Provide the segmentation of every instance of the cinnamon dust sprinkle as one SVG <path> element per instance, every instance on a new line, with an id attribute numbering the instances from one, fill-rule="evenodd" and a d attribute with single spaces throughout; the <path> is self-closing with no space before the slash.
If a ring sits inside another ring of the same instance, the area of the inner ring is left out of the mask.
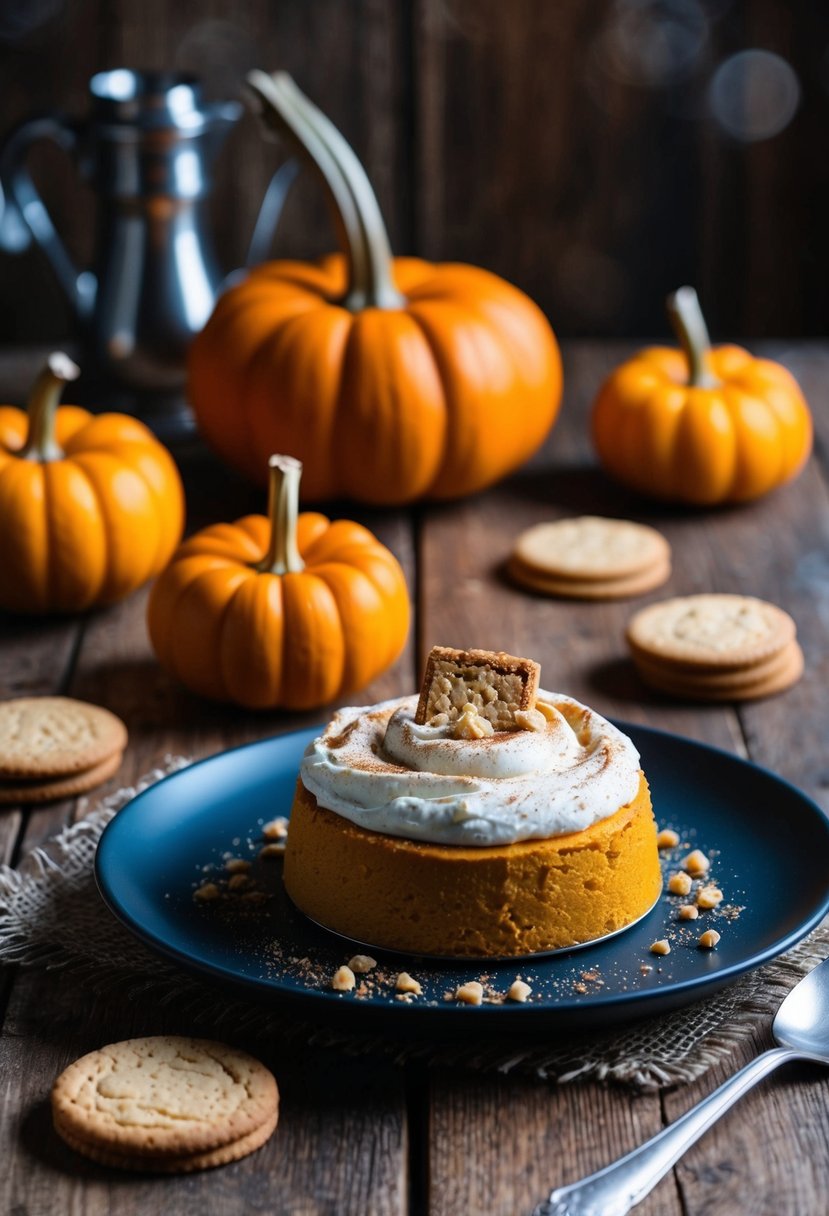
<path id="1" fill-rule="evenodd" d="M 437 1008 L 450 1003 L 474 1016 L 474 1005 L 464 1005 L 455 993 L 469 983 L 481 984 L 481 1006 L 515 1005 L 508 995 L 517 979 L 531 987 L 525 1004 L 546 1004 L 575 995 L 588 1001 L 610 984 L 614 990 L 628 991 L 670 979 L 677 953 L 692 950 L 698 959 L 702 953 L 698 944 L 701 923 L 677 921 L 677 901 L 665 892 L 660 902 L 665 922 L 654 924 L 644 950 L 654 938 L 668 941 L 672 953 L 659 959 L 658 967 L 643 959 L 638 947 L 617 951 L 611 962 L 586 967 L 588 953 L 562 957 L 560 966 L 541 975 L 524 959 L 519 970 L 494 960 L 487 964 L 457 960 L 450 968 L 427 960 L 393 954 L 385 958 L 379 949 L 363 957 L 320 929 L 313 947 L 306 943 L 310 929 L 285 897 L 281 879 L 281 860 L 272 855 L 262 862 L 261 851 L 268 842 L 263 819 L 248 838 L 233 838 L 231 850 L 214 850 L 213 860 L 193 867 L 196 875 L 188 893 L 200 916 L 213 918 L 233 934 L 234 947 L 245 960 L 248 975 L 250 959 L 259 964 L 262 979 L 280 983 L 286 980 L 310 991 L 329 992 L 339 1000 Z M 716 925 L 724 941 L 728 923 L 737 920 L 746 907 L 734 898 L 742 895 L 721 865 L 717 849 L 706 846 L 704 853 L 710 869 L 694 881 L 694 894 L 705 886 L 717 885 L 725 893 L 721 904 L 703 913 L 708 925 Z M 354 988 L 334 993 L 331 988 L 332 976 L 352 961 L 376 961 L 377 965 L 364 974 L 357 974 Z M 695 831 L 684 831 L 678 848 L 659 850 L 664 877 L 675 871 L 680 856 L 693 847 Z M 396 984 L 403 968 L 421 988 L 421 993 L 400 991 Z M 296 918 L 303 921 L 294 940 Z M 181 898 L 170 891 L 166 898 Z M 276 834 L 271 820 L 269 834 Z"/>

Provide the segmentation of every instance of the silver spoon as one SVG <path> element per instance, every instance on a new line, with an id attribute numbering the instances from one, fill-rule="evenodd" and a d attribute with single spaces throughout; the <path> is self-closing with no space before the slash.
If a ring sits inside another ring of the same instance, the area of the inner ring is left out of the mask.
<path id="1" fill-rule="evenodd" d="M 776 1014 L 772 1028 L 775 1041 L 780 1045 L 763 1053 L 684 1115 L 644 1144 L 613 1164 L 571 1185 L 555 1189 L 547 1200 L 536 1207 L 532 1216 L 624 1216 L 648 1194 L 687 1150 L 740 1098 L 759 1081 L 780 1065 L 796 1059 L 804 1059 L 829 1065 L 829 958 L 805 976 L 787 996 Z"/>

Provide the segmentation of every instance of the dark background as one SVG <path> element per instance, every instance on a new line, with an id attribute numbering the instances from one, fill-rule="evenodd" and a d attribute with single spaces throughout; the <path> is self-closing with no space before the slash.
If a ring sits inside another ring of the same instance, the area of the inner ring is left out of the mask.
<path id="1" fill-rule="evenodd" d="M 169 68 L 201 73 L 212 96 L 232 96 L 249 67 L 286 68 L 343 130 L 365 163 L 377 190 L 395 251 L 481 263 L 515 282 L 540 302 L 561 335 L 635 336 L 663 334 L 662 297 L 683 281 L 698 286 L 715 336 L 818 335 L 826 329 L 829 195 L 829 4 L 770 0 L 288 0 L 0 0 L 0 134 L 36 110 L 86 111 L 86 80 L 97 70 L 119 66 Z M 263 190 L 281 154 L 248 115 L 230 137 L 216 170 L 215 233 L 222 260 L 229 269 L 242 258 Z M 65 336 L 72 321 L 42 257 L 35 251 L 16 257 L 0 254 L 0 342 Z M 61 232 L 79 261 L 92 258 L 95 202 L 61 152 L 44 144 L 33 152 L 30 164 Z M 327 213 L 310 181 L 296 186 L 273 246 L 277 255 L 304 256 L 323 252 L 333 243 Z"/>

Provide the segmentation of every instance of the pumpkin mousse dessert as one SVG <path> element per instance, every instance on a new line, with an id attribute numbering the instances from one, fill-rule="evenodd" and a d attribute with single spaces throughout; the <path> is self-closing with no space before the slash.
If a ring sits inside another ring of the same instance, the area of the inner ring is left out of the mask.
<path id="1" fill-rule="evenodd" d="M 581 945 L 620 930 L 641 918 L 657 901 L 662 883 L 649 789 L 632 742 L 599 714 L 567 696 L 538 689 L 540 668 L 532 661 L 496 652 L 435 647 L 430 654 L 421 694 L 362 708 L 343 708 L 304 754 L 294 800 L 284 867 L 285 889 L 298 908 L 321 925 L 362 943 L 416 954 L 475 958 L 520 956 Z"/>

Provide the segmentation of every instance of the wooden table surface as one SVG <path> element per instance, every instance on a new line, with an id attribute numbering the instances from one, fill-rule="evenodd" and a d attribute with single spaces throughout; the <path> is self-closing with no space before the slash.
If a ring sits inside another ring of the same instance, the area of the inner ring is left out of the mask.
<path id="1" fill-rule="evenodd" d="M 565 347 L 565 405 L 544 450 L 516 477 L 478 498 L 447 506 L 386 513 L 347 508 L 379 533 L 405 565 L 417 620 L 403 659 L 363 695 L 366 702 L 414 690 L 426 651 L 435 642 L 506 649 L 540 659 L 544 681 L 610 713 L 673 730 L 752 758 L 786 776 L 825 806 L 829 800 L 829 502 L 825 443 L 829 437 L 829 344 L 763 344 L 797 373 L 817 418 L 818 450 L 797 483 L 748 508 L 697 513 L 648 506 L 611 487 L 593 465 L 586 429 L 587 408 L 603 376 L 631 347 L 578 341 Z M 104 1001 L 59 974 L 33 970 L 0 973 L 2 1120 L 0 1212 L 24 1216 L 149 1212 L 229 1216 L 248 1211 L 310 1216 L 319 1213 L 523 1216 L 555 1186 L 609 1163 L 682 1113 L 769 1042 L 768 1026 L 697 1083 L 668 1092 L 635 1096 L 628 1089 L 577 1083 L 556 1088 L 528 1080 L 357 1060 L 274 1041 L 268 1057 L 284 1096 L 279 1130 L 263 1150 L 237 1164 L 198 1176 L 164 1179 L 125 1175 L 93 1166 L 64 1149 L 51 1130 L 47 1100 L 52 1079 L 71 1059 L 106 1042 L 142 1033 L 187 1032 L 187 1021 L 151 1003 Z M 754 704 L 700 708 L 650 697 L 637 683 L 625 658 L 622 630 L 634 604 L 573 604 L 523 595 L 503 582 L 497 570 L 516 531 L 540 519 L 589 512 L 631 516 L 659 525 L 674 546 L 675 568 L 670 584 L 650 598 L 711 590 L 753 593 L 775 600 L 795 615 L 808 664 L 802 682 L 783 696 Z M 0 618 L 0 696 L 61 692 L 104 704 L 123 717 L 131 733 L 123 767 L 106 789 L 130 783 L 171 751 L 196 757 L 319 720 L 325 715 L 250 714 L 201 702 L 173 684 L 154 663 L 144 624 L 146 593 L 139 592 L 122 606 L 86 617 L 45 622 Z M 638 1210 L 672 1216 L 758 1213 L 824 1216 L 829 1204 L 829 1075 L 805 1066 L 789 1068 L 755 1090 L 683 1159 Z M 181 454 L 192 526 L 262 508 L 262 499 L 193 444 Z M 10 864 L 85 809 L 69 802 L 29 812 L 10 809 L 0 817 L 0 856 Z M 0 400 L 21 400 L 39 352 L 16 351 L 0 356 Z"/>

